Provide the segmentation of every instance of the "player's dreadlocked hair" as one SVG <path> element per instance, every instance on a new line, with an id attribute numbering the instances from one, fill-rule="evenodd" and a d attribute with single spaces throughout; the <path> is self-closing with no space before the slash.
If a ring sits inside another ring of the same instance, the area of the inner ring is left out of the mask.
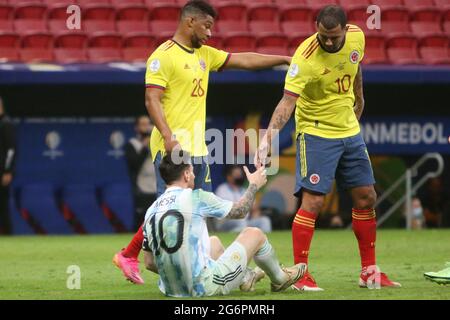
<path id="1" fill-rule="evenodd" d="M 209 15 L 215 19 L 217 17 L 217 13 L 215 10 L 208 1 L 204 0 L 191 0 L 186 3 L 181 10 L 181 18 L 183 18 L 190 14 L 198 14 Z"/>
<path id="2" fill-rule="evenodd" d="M 167 185 L 169 185 L 178 180 L 182 175 L 185 170 L 188 169 L 191 164 L 191 158 L 189 153 L 185 151 L 177 149 L 165 155 L 162 160 L 160 164 L 159 169 L 161 176 Z"/>
<path id="3" fill-rule="evenodd" d="M 333 29 L 339 25 L 343 28 L 345 28 L 347 23 L 347 17 L 345 12 L 342 7 L 335 5 L 328 5 L 321 9 L 317 17 L 317 25 L 321 24 L 327 29 Z"/>

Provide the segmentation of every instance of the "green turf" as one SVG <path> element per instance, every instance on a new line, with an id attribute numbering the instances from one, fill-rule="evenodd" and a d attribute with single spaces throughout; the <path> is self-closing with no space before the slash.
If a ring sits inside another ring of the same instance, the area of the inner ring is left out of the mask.
<path id="1" fill-rule="evenodd" d="M 130 235 L 113 236 L 23 237 L 0 237 L 0 299 L 166 299 L 159 292 L 156 286 L 156 276 L 146 271 L 144 273 L 146 284 L 142 286 L 133 285 L 125 281 L 118 269 L 111 263 L 112 255 L 129 241 Z M 319 285 L 326 291 L 317 293 L 300 293 L 293 291 L 276 294 L 270 293 L 268 280 L 262 280 L 255 293 L 242 293 L 235 291 L 226 298 L 233 299 L 450 299 L 450 286 L 440 286 L 425 280 L 422 273 L 442 269 L 445 261 L 450 261 L 450 230 L 436 231 L 430 230 L 413 232 L 388 230 L 379 232 L 377 246 L 378 262 L 382 269 L 393 279 L 402 283 L 403 288 L 395 289 L 368 290 L 358 288 L 359 260 L 356 241 L 351 231 L 320 231 L 316 232 L 312 245 L 309 266 Z M 275 232 L 269 236 L 277 252 L 281 262 L 289 266 L 292 262 L 290 232 Z M 69 265 L 78 265 L 81 269 L 81 290 L 69 290 L 66 286 L 67 275 L 66 270 Z M 230 244 L 235 235 L 229 234 L 219 234 L 225 245 Z"/>

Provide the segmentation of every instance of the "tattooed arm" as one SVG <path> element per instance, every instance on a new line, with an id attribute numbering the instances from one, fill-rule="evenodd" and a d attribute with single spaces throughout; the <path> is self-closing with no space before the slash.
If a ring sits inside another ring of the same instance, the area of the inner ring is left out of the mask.
<path id="1" fill-rule="evenodd" d="M 253 173 L 249 172 L 247 167 L 244 166 L 244 171 L 246 175 L 249 182 L 249 186 L 244 194 L 238 202 L 234 203 L 227 217 L 229 219 L 240 219 L 244 218 L 250 211 L 254 202 L 256 193 L 267 181 L 266 173 L 264 168 L 262 167 L 258 169 Z"/>
<path id="2" fill-rule="evenodd" d="M 245 193 L 239 201 L 233 204 L 232 208 L 229 213 L 227 217 L 229 219 L 242 219 L 246 217 L 246 216 L 250 211 L 254 202 L 256 193 L 258 189 L 256 185 L 255 184 L 251 184 L 248 188 Z"/>
<path id="3" fill-rule="evenodd" d="M 355 98 L 355 100 L 354 111 L 358 120 L 360 120 L 362 114 L 364 109 L 364 104 L 363 87 L 362 72 L 361 65 L 359 65 L 357 74 L 354 81 L 353 87 Z"/>
<path id="4" fill-rule="evenodd" d="M 261 141 L 259 146 L 255 154 L 254 162 L 256 167 L 260 167 L 261 165 L 265 165 L 265 161 L 269 153 L 269 147 L 273 138 L 279 130 L 281 130 L 290 118 L 296 106 L 297 97 L 290 95 L 285 93 L 281 100 L 279 102 L 271 118 L 267 131 L 265 135 Z"/>

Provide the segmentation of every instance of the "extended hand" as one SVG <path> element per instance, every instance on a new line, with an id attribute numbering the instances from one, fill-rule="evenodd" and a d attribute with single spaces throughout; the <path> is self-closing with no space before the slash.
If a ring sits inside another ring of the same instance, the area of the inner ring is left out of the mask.
<path id="1" fill-rule="evenodd" d="M 250 173 L 247 167 L 245 165 L 243 168 L 247 178 L 250 184 L 255 184 L 257 188 L 258 189 L 259 189 L 267 183 L 267 179 L 266 172 L 265 168 L 261 166 L 253 173 Z"/>

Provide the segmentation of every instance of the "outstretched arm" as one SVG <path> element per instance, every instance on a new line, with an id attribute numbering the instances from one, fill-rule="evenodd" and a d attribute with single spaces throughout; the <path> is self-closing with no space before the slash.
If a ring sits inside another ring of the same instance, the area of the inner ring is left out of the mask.
<path id="1" fill-rule="evenodd" d="M 297 99 L 298 98 L 286 93 L 284 95 L 278 104 L 272 116 L 266 133 L 262 139 L 258 148 L 255 154 L 254 162 L 256 167 L 261 167 L 259 166 L 265 165 L 265 161 L 269 153 L 269 149 L 272 140 L 276 133 L 281 130 L 290 118 L 295 108 Z"/>
<path id="2" fill-rule="evenodd" d="M 365 101 L 364 102 L 363 89 L 362 70 L 361 65 L 359 65 L 357 74 L 356 75 L 354 82 L 353 87 L 355 98 L 355 100 L 354 111 L 358 120 L 360 120 L 362 113 L 363 113 Z"/>
<path id="3" fill-rule="evenodd" d="M 245 193 L 238 202 L 234 203 L 227 217 L 229 219 L 241 219 L 245 217 L 252 207 L 257 192 L 267 181 L 266 173 L 264 168 L 258 168 L 252 175 L 248 170 L 248 168 L 244 166 L 244 171 L 250 184 Z"/>
<path id="4" fill-rule="evenodd" d="M 283 65 L 289 65 L 291 61 L 291 57 L 286 56 L 268 55 L 248 52 L 246 53 L 234 53 L 232 54 L 228 63 L 224 69 L 234 69 L 255 70 L 269 68 L 276 66 Z"/>

